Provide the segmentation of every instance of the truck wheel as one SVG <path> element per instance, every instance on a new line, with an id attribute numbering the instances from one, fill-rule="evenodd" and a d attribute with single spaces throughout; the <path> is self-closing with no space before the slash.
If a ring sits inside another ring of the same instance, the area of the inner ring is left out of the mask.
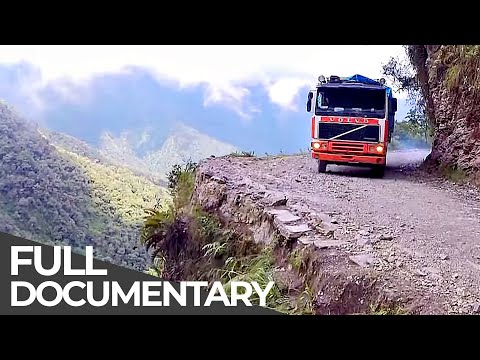
<path id="1" fill-rule="evenodd" d="M 374 177 L 379 178 L 383 178 L 385 173 L 385 165 L 378 165 L 373 168 L 373 173 Z"/>
<path id="2" fill-rule="evenodd" d="M 318 173 L 325 173 L 326 171 L 327 166 L 327 162 L 326 161 L 318 160 Z"/>

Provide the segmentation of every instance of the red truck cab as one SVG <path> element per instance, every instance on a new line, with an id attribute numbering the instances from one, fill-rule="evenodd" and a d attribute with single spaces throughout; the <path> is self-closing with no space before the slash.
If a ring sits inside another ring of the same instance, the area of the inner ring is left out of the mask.
<path id="1" fill-rule="evenodd" d="M 313 113 L 311 121 L 311 157 L 318 160 L 318 172 L 326 172 L 327 164 L 368 166 L 372 167 L 376 175 L 383 176 L 386 165 L 387 146 L 390 141 L 394 123 L 394 117 L 397 110 L 397 99 L 393 98 L 391 89 L 386 86 L 383 79 L 376 81 L 360 75 L 356 75 L 346 78 L 332 76 L 327 80 L 321 75 L 315 89 L 309 92 L 307 103 L 307 112 Z"/>

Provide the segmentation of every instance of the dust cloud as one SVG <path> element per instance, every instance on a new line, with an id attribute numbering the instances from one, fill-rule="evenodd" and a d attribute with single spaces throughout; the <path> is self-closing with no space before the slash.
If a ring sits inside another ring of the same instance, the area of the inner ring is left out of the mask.
<path id="1" fill-rule="evenodd" d="M 387 167 L 399 167 L 407 165 L 420 165 L 426 158 L 430 153 L 432 149 L 422 148 L 409 148 L 411 149 L 393 150 L 389 150 L 387 154 Z"/>

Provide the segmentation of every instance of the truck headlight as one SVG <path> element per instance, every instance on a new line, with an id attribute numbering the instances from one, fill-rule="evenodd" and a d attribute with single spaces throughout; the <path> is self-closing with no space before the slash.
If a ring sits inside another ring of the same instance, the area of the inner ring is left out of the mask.
<path id="1" fill-rule="evenodd" d="M 327 150 L 328 148 L 328 143 L 326 142 L 312 142 L 312 148 L 316 150 Z"/>
<path id="2" fill-rule="evenodd" d="M 376 144 L 374 145 L 369 145 L 368 150 L 369 153 L 384 154 L 385 150 L 385 149 L 384 145 L 380 144 Z"/>

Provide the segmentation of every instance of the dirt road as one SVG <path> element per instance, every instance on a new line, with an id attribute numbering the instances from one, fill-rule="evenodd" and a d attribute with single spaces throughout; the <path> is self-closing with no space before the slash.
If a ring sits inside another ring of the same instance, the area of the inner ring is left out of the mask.
<path id="1" fill-rule="evenodd" d="M 327 174 L 316 173 L 316 162 L 307 155 L 261 159 L 240 158 L 216 159 L 210 163 L 223 177 L 241 179 L 251 187 L 265 191 L 278 191 L 288 197 L 288 206 L 296 214 L 308 220 L 316 213 L 330 214 L 336 227 L 334 238 L 346 243 L 345 250 L 353 255 L 367 254 L 375 259 L 371 267 L 378 271 L 389 272 L 397 278 L 407 280 L 419 287 L 425 289 L 436 298 L 431 301 L 439 301 L 447 313 L 480 313 L 480 193 L 474 189 L 453 184 L 425 174 L 415 168 L 429 154 L 424 151 L 390 152 L 386 174 L 383 179 L 372 178 L 368 169 L 352 168 L 329 165 Z"/>

